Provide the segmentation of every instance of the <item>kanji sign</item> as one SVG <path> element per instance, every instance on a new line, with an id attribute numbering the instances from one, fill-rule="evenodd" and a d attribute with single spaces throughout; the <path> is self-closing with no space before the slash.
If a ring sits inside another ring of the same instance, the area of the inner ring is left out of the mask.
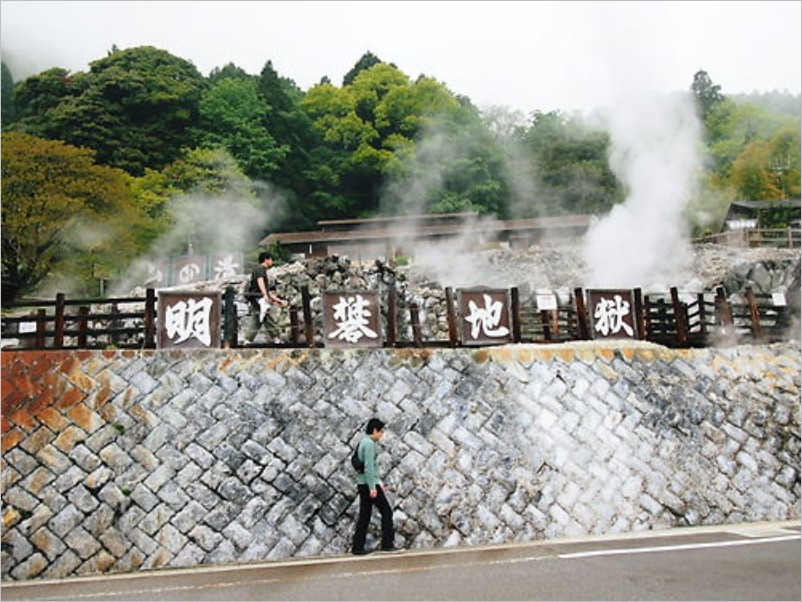
<path id="1" fill-rule="evenodd" d="M 162 258 L 149 260 L 144 267 L 145 272 L 144 277 L 143 286 L 155 288 L 169 285 L 169 260 Z"/>
<path id="2" fill-rule="evenodd" d="M 173 275 L 171 282 L 175 284 L 182 285 L 189 284 L 207 279 L 207 274 L 206 267 L 207 259 L 206 255 L 188 255 L 174 258 L 172 266 Z"/>
<path id="3" fill-rule="evenodd" d="M 462 341 L 464 345 L 474 345 L 503 344 L 511 342 L 509 299 L 508 292 L 504 290 L 475 290 L 459 289 L 458 294 L 458 303 L 461 317 L 460 322 L 462 329 Z"/>
<path id="4" fill-rule="evenodd" d="M 228 253 L 226 254 L 212 254 L 208 256 L 209 262 L 211 279 L 216 280 L 224 280 L 232 278 L 243 272 L 243 253 Z"/>
<path id="5" fill-rule="evenodd" d="M 632 290 L 588 290 L 588 309 L 591 314 L 593 338 L 637 338 L 634 298 Z"/>
<path id="6" fill-rule="evenodd" d="M 159 348 L 219 348 L 221 344 L 220 319 L 221 313 L 221 292 L 160 292 L 158 302 L 157 344 Z"/>
<path id="7" fill-rule="evenodd" d="M 382 345 L 380 318 L 380 308 L 377 294 L 368 292 L 331 292 L 323 294 L 324 338 L 324 345 L 331 347 L 377 347 Z"/>

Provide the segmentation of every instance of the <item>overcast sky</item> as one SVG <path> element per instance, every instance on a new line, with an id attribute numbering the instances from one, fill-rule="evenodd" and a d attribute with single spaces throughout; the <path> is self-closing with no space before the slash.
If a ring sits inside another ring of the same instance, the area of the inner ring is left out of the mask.
<path id="1" fill-rule="evenodd" d="M 87 71 L 89 62 L 105 57 L 113 44 L 122 49 L 145 45 L 155 46 L 192 62 L 203 75 L 230 62 L 256 75 L 269 59 L 280 75 L 290 78 L 304 91 L 327 75 L 336 86 L 367 50 L 414 78 L 421 74 L 436 78 L 454 93 L 469 97 L 478 107 L 503 106 L 529 113 L 534 110 L 591 110 L 631 87 L 665 93 L 689 88 L 696 71 L 704 69 L 725 94 L 774 91 L 801 92 L 802 1 L 549 2 L 417 1 L 390 2 L 168 1 L 56 1 L 1 0 L 0 5 L 0 39 L 3 58 L 16 80 L 56 65 L 74 71 Z"/>

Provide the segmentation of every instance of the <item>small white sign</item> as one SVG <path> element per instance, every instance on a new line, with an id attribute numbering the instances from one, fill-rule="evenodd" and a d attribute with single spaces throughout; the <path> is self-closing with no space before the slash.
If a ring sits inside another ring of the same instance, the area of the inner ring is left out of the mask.
<path id="1" fill-rule="evenodd" d="M 36 322 L 20 322 L 18 325 L 18 333 L 29 333 L 36 332 Z"/>
<path id="2" fill-rule="evenodd" d="M 545 310 L 549 311 L 558 309 L 558 307 L 556 295 L 552 294 L 537 294 L 536 297 L 537 308 L 542 311 Z"/>
<path id="3" fill-rule="evenodd" d="M 772 294 L 772 300 L 774 306 L 783 307 L 787 305 L 785 295 L 783 292 L 776 292 Z"/>

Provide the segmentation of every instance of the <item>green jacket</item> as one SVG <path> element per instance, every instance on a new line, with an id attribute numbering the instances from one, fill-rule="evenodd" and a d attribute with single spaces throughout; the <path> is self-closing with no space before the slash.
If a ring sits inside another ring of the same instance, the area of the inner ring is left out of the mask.
<path id="1" fill-rule="evenodd" d="M 378 449 L 373 439 L 369 436 L 365 434 L 359 445 L 359 457 L 363 460 L 365 467 L 365 472 L 357 475 L 357 483 L 362 485 L 366 484 L 371 490 L 375 489 L 376 485 L 382 485 L 380 477 L 380 468 L 378 456 Z"/>

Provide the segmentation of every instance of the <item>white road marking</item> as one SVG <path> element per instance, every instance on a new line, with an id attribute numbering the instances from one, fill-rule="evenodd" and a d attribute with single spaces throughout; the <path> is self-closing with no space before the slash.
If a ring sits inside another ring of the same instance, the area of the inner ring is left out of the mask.
<path id="1" fill-rule="evenodd" d="M 799 539 L 801 535 L 790 535 L 792 536 L 776 537 L 764 539 L 754 539 L 739 541 L 716 542 L 706 543 L 674 545 L 660 546 L 641 548 L 624 548 L 608 550 L 602 550 L 562 554 L 556 556 L 561 559 L 569 559 L 593 557 L 660 552 L 736 546 L 769 543 Z"/>

